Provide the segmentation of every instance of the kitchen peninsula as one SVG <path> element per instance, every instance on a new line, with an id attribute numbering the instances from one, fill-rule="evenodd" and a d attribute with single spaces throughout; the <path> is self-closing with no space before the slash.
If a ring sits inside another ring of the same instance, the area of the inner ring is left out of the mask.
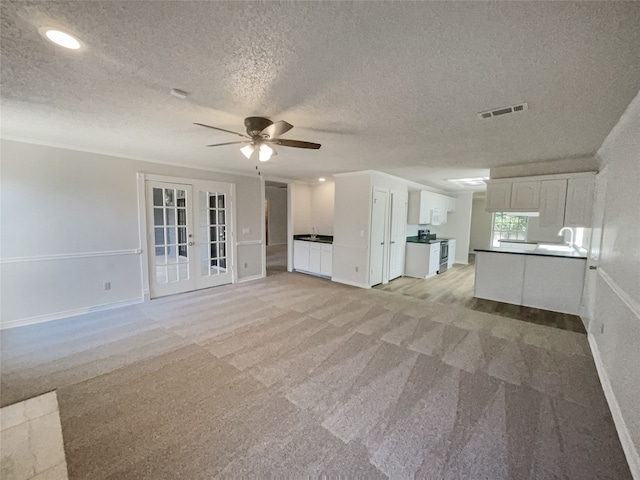
<path id="1" fill-rule="evenodd" d="M 513 247 L 500 247 L 485 249 L 476 249 L 475 297 L 576 315 L 580 312 L 586 265 L 586 251 L 568 245 L 540 244 L 533 249 Z"/>

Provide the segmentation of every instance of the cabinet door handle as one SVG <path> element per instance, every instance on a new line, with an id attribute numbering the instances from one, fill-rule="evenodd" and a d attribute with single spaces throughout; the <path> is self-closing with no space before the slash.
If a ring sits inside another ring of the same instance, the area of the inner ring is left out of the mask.
<path id="1" fill-rule="evenodd" d="M 380 245 L 384 245 L 384 242 L 381 242 Z"/>
<path id="2" fill-rule="evenodd" d="M 389 242 L 392 244 L 393 244 L 397 243 L 394 241 Z"/>

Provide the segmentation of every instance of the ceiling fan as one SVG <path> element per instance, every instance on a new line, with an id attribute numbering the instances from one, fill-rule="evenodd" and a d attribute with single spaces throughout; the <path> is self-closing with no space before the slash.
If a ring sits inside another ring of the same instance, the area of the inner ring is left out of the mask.
<path id="1" fill-rule="evenodd" d="M 272 155 L 278 155 L 273 145 L 310 149 L 318 149 L 322 146 L 320 144 L 297 140 L 283 139 L 278 137 L 292 129 L 294 126 L 284 121 L 275 122 L 263 117 L 248 117 L 244 119 L 247 135 L 240 133 L 200 123 L 193 124 L 237 135 L 247 140 L 208 145 L 206 147 L 212 147 L 236 144 L 247 144 L 239 150 L 249 159 L 257 152 L 259 160 L 263 162 L 268 161 Z"/>

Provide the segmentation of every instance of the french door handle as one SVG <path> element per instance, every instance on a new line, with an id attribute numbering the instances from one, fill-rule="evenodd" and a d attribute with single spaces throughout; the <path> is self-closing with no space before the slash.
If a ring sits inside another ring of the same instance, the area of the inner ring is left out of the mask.
<path id="1" fill-rule="evenodd" d="M 189 247 L 190 246 L 193 246 L 195 243 L 192 241 L 188 242 Z"/>

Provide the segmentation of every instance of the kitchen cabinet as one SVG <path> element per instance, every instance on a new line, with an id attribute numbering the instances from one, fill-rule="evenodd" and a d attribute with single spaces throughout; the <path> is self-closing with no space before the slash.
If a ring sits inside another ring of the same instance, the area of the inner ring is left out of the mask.
<path id="1" fill-rule="evenodd" d="M 500 253 L 476 252 L 476 265 L 474 297 L 519 305 L 522 303 L 522 293 L 524 281 L 525 256 Z"/>
<path id="2" fill-rule="evenodd" d="M 524 181 L 503 180 L 493 182 L 491 181 L 487 183 L 486 211 L 509 212 L 521 211 L 530 212 L 537 211 L 539 207 L 540 185 L 540 181 Z"/>
<path id="3" fill-rule="evenodd" d="M 319 243 L 309 242 L 309 271 L 315 273 L 320 273 L 321 263 L 321 244 Z"/>
<path id="4" fill-rule="evenodd" d="M 439 225 L 446 222 L 448 211 L 455 211 L 456 199 L 433 192 L 421 190 L 409 191 L 408 209 L 407 214 L 407 223 L 413 225 L 418 224 L 427 225 L 425 224 Z"/>
<path id="5" fill-rule="evenodd" d="M 294 270 L 328 277 L 332 276 L 332 245 L 318 242 L 313 242 L 294 240 Z"/>
<path id="6" fill-rule="evenodd" d="M 592 208 L 595 189 L 595 173 L 591 172 L 553 175 L 492 180 L 487 182 L 487 191 L 485 211 L 492 212 L 540 212 L 540 227 L 591 227 Z"/>
<path id="7" fill-rule="evenodd" d="M 560 256 L 545 256 L 528 254 L 483 252 L 477 252 L 474 297 L 518 305 L 577 315 L 580 313 L 580 309 L 586 264 L 586 259 L 578 258 L 564 258 Z"/>
<path id="8" fill-rule="evenodd" d="M 591 227 L 592 208 L 595 190 L 595 175 L 590 177 L 572 178 L 568 180 L 565 212 L 563 225 L 569 227 Z"/>
<path id="9" fill-rule="evenodd" d="M 448 254 L 448 261 L 447 265 L 449 269 L 450 268 L 454 265 L 455 261 L 456 245 L 456 240 L 454 239 L 449 239 L 448 243 L 449 247 Z"/>
<path id="10" fill-rule="evenodd" d="M 485 210 L 492 212 L 500 212 L 509 211 L 511 204 L 511 195 L 512 181 L 499 181 L 493 182 L 491 181 L 487 183 L 486 199 Z"/>
<path id="11" fill-rule="evenodd" d="M 309 262 L 310 242 L 294 240 L 294 269 L 296 270 L 309 271 Z"/>
<path id="12" fill-rule="evenodd" d="M 510 204 L 512 210 L 517 211 L 528 211 L 526 212 L 538 211 L 539 207 L 540 181 L 518 181 L 512 183 L 511 200 Z"/>
<path id="13" fill-rule="evenodd" d="M 565 208 L 567 188 L 567 180 L 563 179 L 557 180 L 547 180 L 541 182 L 540 193 L 539 227 L 553 227 L 560 228 L 564 225 Z"/>
<path id="14" fill-rule="evenodd" d="M 405 267 L 405 276 L 420 278 L 428 278 L 436 275 L 439 268 L 440 252 L 440 242 L 432 243 L 416 243 L 408 242 L 406 244 Z"/>

